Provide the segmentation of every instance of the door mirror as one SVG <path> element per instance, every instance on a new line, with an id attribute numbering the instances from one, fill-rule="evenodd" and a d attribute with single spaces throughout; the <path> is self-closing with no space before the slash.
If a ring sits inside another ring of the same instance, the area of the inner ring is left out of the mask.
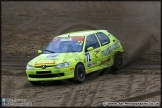
<path id="1" fill-rule="evenodd" d="M 93 47 L 88 47 L 87 50 L 89 51 L 93 50 Z"/>
<path id="2" fill-rule="evenodd" d="M 38 50 L 38 54 L 41 54 L 43 52 L 40 50 Z"/>

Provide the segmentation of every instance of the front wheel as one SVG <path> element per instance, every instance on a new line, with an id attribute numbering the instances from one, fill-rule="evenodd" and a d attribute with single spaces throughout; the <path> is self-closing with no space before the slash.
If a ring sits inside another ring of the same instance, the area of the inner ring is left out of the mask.
<path id="1" fill-rule="evenodd" d="M 84 82 L 85 78 L 85 71 L 84 66 L 80 63 L 78 64 L 77 65 L 75 68 L 74 78 L 76 82 L 80 83 Z"/>

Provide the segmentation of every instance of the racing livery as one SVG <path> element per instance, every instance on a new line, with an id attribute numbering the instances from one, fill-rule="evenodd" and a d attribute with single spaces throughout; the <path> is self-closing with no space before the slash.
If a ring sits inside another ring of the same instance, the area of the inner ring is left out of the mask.
<path id="1" fill-rule="evenodd" d="M 28 79 L 29 82 L 34 85 L 41 84 L 41 82 L 47 81 L 60 80 L 67 79 L 71 78 L 80 83 L 84 82 L 86 74 L 99 70 L 110 67 L 112 67 L 117 70 L 121 68 L 123 63 L 123 49 L 120 43 L 121 42 L 106 30 L 88 30 L 84 31 L 80 31 L 63 34 L 58 36 L 54 37 L 51 41 L 43 51 L 39 50 L 38 51 L 39 55 L 27 63 L 26 72 Z"/>

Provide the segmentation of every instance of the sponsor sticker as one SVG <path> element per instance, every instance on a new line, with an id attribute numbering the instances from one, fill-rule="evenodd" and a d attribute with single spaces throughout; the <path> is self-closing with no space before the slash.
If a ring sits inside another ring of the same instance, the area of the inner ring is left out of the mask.
<path id="1" fill-rule="evenodd" d="M 73 39 L 69 38 L 63 38 L 59 41 L 71 41 Z"/>
<path id="2" fill-rule="evenodd" d="M 60 70 L 54 70 L 54 72 L 60 72 Z"/>
<path id="3" fill-rule="evenodd" d="M 73 36 L 72 41 L 78 41 L 83 42 L 84 41 L 84 37 L 74 37 Z"/>
<path id="4" fill-rule="evenodd" d="M 119 42 L 116 42 L 116 43 L 110 46 L 103 51 L 102 52 L 102 56 L 105 56 L 112 52 L 114 50 L 115 50 L 120 47 Z"/>
<path id="5" fill-rule="evenodd" d="M 70 68 L 70 70 L 74 70 L 74 68 Z"/>
<path id="6" fill-rule="evenodd" d="M 96 50 L 94 53 L 94 55 L 97 59 L 98 56 L 97 55 L 100 51 L 100 49 Z"/>
<path id="7" fill-rule="evenodd" d="M 95 62 L 87 64 L 87 67 L 93 66 L 97 64 L 97 62 Z"/>
<path id="8" fill-rule="evenodd" d="M 57 57 L 60 53 L 53 53 L 55 54 L 51 54 L 46 57 L 47 58 L 53 58 Z"/>
<path id="9" fill-rule="evenodd" d="M 87 64 L 87 67 L 90 67 L 91 65 L 92 64 Z"/>
<path id="10" fill-rule="evenodd" d="M 110 58 L 105 59 L 107 60 L 101 61 L 101 64 L 104 64 L 110 61 Z"/>
<path id="11" fill-rule="evenodd" d="M 58 37 L 53 39 L 54 42 L 59 41 L 78 41 L 83 42 L 84 41 L 84 37 Z"/>
<path id="12" fill-rule="evenodd" d="M 42 63 L 36 63 L 35 66 L 43 65 L 48 64 L 55 64 L 55 62 L 44 62 Z"/>
<path id="13" fill-rule="evenodd" d="M 88 72 L 92 72 L 92 70 L 88 70 Z"/>
<path id="14" fill-rule="evenodd" d="M 34 74 L 34 71 L 30 71 L 30 74 Z"/>

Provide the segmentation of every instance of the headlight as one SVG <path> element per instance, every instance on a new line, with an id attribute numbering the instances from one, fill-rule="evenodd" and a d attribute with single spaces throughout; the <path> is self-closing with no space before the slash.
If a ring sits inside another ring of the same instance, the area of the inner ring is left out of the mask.
<path id="1" fill-rule="evenodd" d="M 27 64 L 26 69 L 34 69 L 34 67 L 30 65 L 28 65 Z"/>
<path id="2" fill-rule="evenodd" d="M 70 66 L 70 62 L 66 62 L 64 63 L 59 64 L 54 68 L 59 68 L 66 67 Z"/>

